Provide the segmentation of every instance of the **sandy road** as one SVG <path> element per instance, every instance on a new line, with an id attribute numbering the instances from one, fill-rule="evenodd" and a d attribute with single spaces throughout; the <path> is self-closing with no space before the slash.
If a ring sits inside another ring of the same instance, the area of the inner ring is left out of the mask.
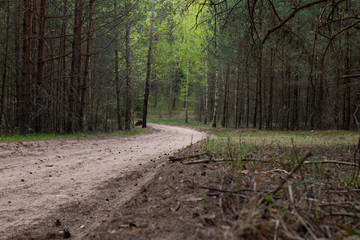
<path id="1" fill-rule="evenodd" d="M 35 224 L 42 220 L 62 205 L 77 201 L 82 201 L 95 192 L 105 182 L 122 174 L 136 170 L 142 165 L 158 159 L 165 154 L 170 154 L 190 144 L 192 138 L 193 143 L 202 139 L 207 135 L 190 129 L 154 124 L 152 133 L 129 137 L 96 138 L 81 140 L 59 140 L 19 143 L 0 143 L 0 239 L 6 238 L 10 234 Z"/>

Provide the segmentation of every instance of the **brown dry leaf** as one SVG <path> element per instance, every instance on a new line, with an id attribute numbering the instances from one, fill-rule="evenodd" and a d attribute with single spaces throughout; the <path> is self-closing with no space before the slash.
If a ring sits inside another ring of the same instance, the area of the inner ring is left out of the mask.
<path id="1" fill-rule="evenodd" d="M 243 174 L 248 174 L 249 172 L 249 170 L 244 170 L 240 172 Z"/>
<path id="2" fill-rule="evenodd" d="M 185 202 L 194 202 L 201 201 L 204 199 L 201 197 L 191 197 L 187 199 L 186 198 Z"/>
<path id="3" fill-rule="evenodd" d="M 242 214 L 248 214 L 249 212 L 249 210 L 245 208 L 246 209 L 243 209 L 239 212 Z"/>
<path id="4" fill-rule="evenodd" d="M 222 225 L 221 228 L 223 231 L 229 231 L 230 229 L 230 227 L 225 225 Z"/>
<path id="5" fill-rule="evenodd" d="M 271 208 L 270 207 L 269 212 L 274 213 L 278 212 L 277 211 L 277 209 Z"/>
<path id="6" fill-rule="evenodd" d="M 161 195 L 162 199 L 166 199 L 170 197 L 171 196 L 170 191 L 166 190 L 168 191 L 166 191 Z"/>

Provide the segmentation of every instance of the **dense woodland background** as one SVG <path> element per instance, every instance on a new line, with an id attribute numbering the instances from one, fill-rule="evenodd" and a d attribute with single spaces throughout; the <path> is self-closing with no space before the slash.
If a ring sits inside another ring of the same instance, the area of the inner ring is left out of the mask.
<path id="1" fill-rule="evenodd" d="M 149 114 L 168 116 L 182 114 L 186 122 L 190 115 L 203 122 L 226 127 L 251 127 L 288 130 L 305 129 L 357 129 L 360 103 L 360 3 L 356 0 L 143 0 L 28 0 L 20 1 L 0 0 L 0 131 L 4 133 L 51 132 L 59 133 L 85 131 L 129 130 L 136 119 L 146 119 Z"/>

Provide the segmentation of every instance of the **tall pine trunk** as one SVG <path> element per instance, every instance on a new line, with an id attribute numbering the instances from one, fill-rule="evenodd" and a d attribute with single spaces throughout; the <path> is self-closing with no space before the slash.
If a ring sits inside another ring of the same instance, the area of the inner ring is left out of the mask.
<path id="1" fill-rule="evenodd" d="M 147 68 L 145 84 L 144 92 L 143 105 L 142 128 L 146 128 L 147 126 L 147 118 L 148 104 L 149 90 L 150 86 L 151 66 L 152 46 L 153 38 L 153 34 L 154 26 L 153 28 L 154 22 L 155 2 L 153 2 L 152 5 L 152 9 L 150 23 L 150 28 L 149 43 L 147 59 Z"/>
<path id="2" fill-rule="evenodd" d="M 125 46 L 126 44 L 125 52 L 125 56 L 126 74 L 125 78 L 126 84 L 126 99 L 125 120 L 125 130 L 130 130 L 131 128 L 131 117 L 132 119 L 131 112 L 132 105 L 131 100 L 131 75 L 130 50 L 131 52 L 130 45 L 130 28 L 131 30 L 130 20 L 127 20 L 126 25 Z M 125 12 L 129 12 L 130 8 L 129 1 L 127 0 L 125 3 Z"/>
<path id="3" fill-rule="evenodd" d="M 23 54 L 24 63 L 23 72 L 23 81 L 25 84 L 24 92 L 22 102 L 25 106 L 24 111 L 24 115 L 22 118 L 21 131 L 24 133 L 28 131 L 32 124 L 32 93 L 31 95 L 32 87 L 32 74 L 33 70 L 32 65 L 32 37 L 33 31 L 32 33 L 33 27 L 33 0 L 24 0 L 25 7 L 24 16 L 24 22 L 23 37 L 24 35 Z"/>
<path id="4" fill-rule="evenodd" d="M 92 18 L 93 14 L 93 10 L 94 0 L 90 0 L 89 7 L 89 15 L 88 24 L 87 35 L 86 44 L 87 42 L 86 50 L 86 54 L 85 65 L 83 81 L 81 85 L 80 84 L 81 90 L 81 96 L 79 114 L 79 126 L 80 132 L 84 130 L 84 119 L 85 104 L 87 92 L 87 88 L 88 80 L 90 76 L 90 67 L 91 47 L 92 34 L 93 20 Z"/>
<path id="5" fill-rule="evenodd" d="M 7 79 L 8 61 L 8 57 L 9 43 L 8 45 L 9 39 L 10 19 L 10 0 L 7 0 L 6 15 L 6 23 L 4 51 L 3 67 L 2 80 L 1 87 L 0 106 L 0 126 L 1 128 L 3 123 L 7 126 L 7 118 L 5 115 L 4 119 L 5 121 L 3 122 L 3 116 L 5 112 L 5 105 L 4 107 L 5 101 L 5 91 Z"/>
<path id="6" fill-rule="evenodd" d="M 82 22 L 83 0 L 76 0 L 75 5 L 73 36 L 72 53 L 71 75 L 70 77 L 71 79 L 69 93 L 69 108 L 68 125 L 67 129 L 68 133 L 74 133 L 79 127 L 75 125 L 78 123 L 79 114 L 78 116 L 79 102 L 79 85 L 81 82 L 81 64 L 82 56 L 81 58 L 82 50 Z"/>

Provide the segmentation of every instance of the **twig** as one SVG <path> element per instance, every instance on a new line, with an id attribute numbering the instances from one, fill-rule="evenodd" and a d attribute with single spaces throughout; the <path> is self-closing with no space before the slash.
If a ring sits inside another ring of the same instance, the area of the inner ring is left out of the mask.
<path id="1" fill-rule="evenodd" d="M 273 170 L 262 172 L 264 174 L 275 172 L 282 172 L 287 174 L 287 175 L 291 174 L 285 170 L 281 169 L 275 169 Z"/>
<path id="2" fill-rule="evenodd" d="M 350 213 L 337 213 L 335 212 L 334 214 L 334 212 L 327 215 L 332 216 L 340 216 L 347 217 L 360 218 L 360 215 L 358 215 Z"/>
<path id="3" fill-rule="evenodd" d="M 240 161 L 239 159 L 230 158 L 226 158 L 224 159 L 203 159 L 194 161 L 190 161 L 185 163 L 182 163 L 185 165 L 206 163 L 215 162 L 223 162 L 230 161 L 228 162 Z M 258 162 L 269 163 L 270 161 L 259 159 L 253 159 L 243 158 L 241 161 L 251 161 Z"/>
<path id="4" fill-rule="evenodd" d="M 290 177 L 296 172 L 297 172 L 302 165 L 305 161 L 308 158 L 312 156 L 312 155 L 311 151 L 307 151 L 302 159 L 299 163 L 290 173 L 279 185 L 276 189 L 271 192 L 271 195 L 275 195 L 283 186 Z"/>
<path id="5" fill-rule="evenodd" d="M 314 240 L 318 239 L 312 231 L 308 225 L 296 210 L 295 212 L 294 212 L 297 217 L 309 233 L 313 239 L 316 239 Z"/>
<path id="6" fill-rule="evenodd" d="M 329 190 L 328 193 L 343 193 L 356 192 L 360 192 L 360 189 L 345 189 L 343 190 Z"/>
<path id="7" fill-rule="evenodd" d="M 247 188 L 241 189 L 234 191 L 221 189 L 205 186 L 199 186 L 199 188 L 206 189 L 214 191 L 224 192 L 233 193 L 241 192 L 246 191 L 252 191 L 254 190 Z"/>
<path id="8" fill-rule="evenodd" d="M 359 166 L 358 164 L 354 163 L 347 162 L 334 160 L 322 160 L 320 161 L 316 161 L 316 163 L 322 163 L 327 164 L 325 163 L 338 164 L 342 165 L 355 166 Z M 314 163 L 311 161 L 305 161 L 303 164 L 305 165 Z"/>
<path id="9" fill-rule="evenodd" d="M 188 158 L 193 158 L 200 157 L 206 155 L 208 155 L 208 153 L 200 153 L 202 154 L 198 154 L 182 157 L 175 157 L 171 156 L 169 157 L 169 161 L 173 162 L 182 161 Z"/>

